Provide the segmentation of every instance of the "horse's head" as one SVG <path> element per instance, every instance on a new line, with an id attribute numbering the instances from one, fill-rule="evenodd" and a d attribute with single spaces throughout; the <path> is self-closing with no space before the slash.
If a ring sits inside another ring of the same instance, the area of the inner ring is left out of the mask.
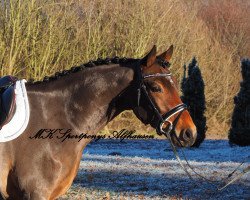
<path id="1" fill-rule="evenodd" d="M 180 146 L 191 146 L 195 141 L 197 135 L 196 132 L 196 127 L 194 124 L 190 115 L 186 109 L 186 105 L 182 103 L 178 91 L 175 79 L 171 74 L 168 68 L 169 62 L 173 52 L 173 45 L 165 52 L 158 56 L 156 56 L 156 47 L 154 46 L 152 50 L 142 59 L 140 61 L 139 83 L 138 90 L 138 99 L 137 105 L 134 109 L 134 112 L 139 119 L 145 124 L 149 124 L 157 130 L 158 134 L 165 134 L 165 136 L 168 131 L 175 145 Z"/>

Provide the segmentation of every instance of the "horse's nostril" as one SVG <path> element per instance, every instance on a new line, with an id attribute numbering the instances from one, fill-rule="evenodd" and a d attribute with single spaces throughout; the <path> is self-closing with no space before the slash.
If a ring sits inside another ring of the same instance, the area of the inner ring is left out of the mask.
<path id="1" fill-rule="evenodd" d="M 185 131 L 183 135 L 184 140 L 188 141 L 189 140 L 193 138 L 192 133 L 189 129 Z"/>
<path id="2" fill-rule="evenodd" d="M 182 145 L 183 146 L 188 147 L 192 146 L 195 142 L 196 138 L 196 132 L 190 129 L 183 129 L 180 133 L 179 138 L 178 138 Z"/>

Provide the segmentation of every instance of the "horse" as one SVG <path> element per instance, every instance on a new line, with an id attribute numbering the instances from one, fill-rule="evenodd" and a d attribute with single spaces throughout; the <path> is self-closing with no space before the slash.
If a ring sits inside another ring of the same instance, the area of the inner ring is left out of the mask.
<path id="1" fill-rule="evenodd" d="M 109 122 L 122 112 L 126 110 L 132 110 L 136 116 L 145 124 L 150 124 L 160 134 L 171 127 L 175 130 L 171 136 L 175 145 L 184 147 L 191 146 L 195 141 L 197 135 L 195 126 L 187 110 L 179 97 L 178 90 L 174 78 L 171 74 L 168 65 L 173 53 L 173 45 L 158 57 L 155 45 L 144 58 L 139 59 L 114 57 L 110 59 L 98 59 L 56 74 L 50 77 L 45 77 L 43 81 L 27 82 L 26 86 L 30 109 L 30 117 L 27 128 L 18 138 L 0 144 L 0 191 L 3 199 L 14 200 L 18 199 L 33 200 L 51 200 L 56 199 L 67 192 L 76 176 L 82 156 L 83 150 L 92 138 L 83 138 L 77 141 L 83 133 L 94 136 Z M 68 138 L 62 142 L 63 136 Z"/>

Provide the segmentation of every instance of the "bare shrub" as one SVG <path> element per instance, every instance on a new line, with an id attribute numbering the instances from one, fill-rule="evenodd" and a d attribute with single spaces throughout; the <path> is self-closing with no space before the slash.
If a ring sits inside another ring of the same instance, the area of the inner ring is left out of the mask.
<path id="1" fill-rule="evenodd" d="M 101 57 L 112 56 L 141 57 L 156 43 L 161 51 L 166 50 L 173 43 L 175 47 L 171 71 L 181 80 L 183 64 L 188 63 L 194 55 L 200 64 L 206 87 L 207 110 L 206 114 L 208 121 L 208 133 L 226 133 L 229 126 L 233 104 L 232 100 L 238 89 L 238 82 L 240 78 L 238 55 L 248 55 L 249 42 L 246 38 L 249 34 L 246 23 L 249 17 L 245 14 L 243 19 L 237 17 L 241 11 L 241 7 L 237 7 L 230 13 L 224 9 L 211 15 L 215 21 L 210 22 L 210 13 L 209 9 L 213 10 L 212 0 L 208 0 L 206 5 L 200 1 L 170 0 L 143 0 L 137 1 L 109 0 L 80 1 L 74 0 L 69 1 L 65 0 L 2 0 L 0 4 L 0 75 L 11 74 L 21 77 L 32 78 L 36 80 L 42 79 L 46 75 L 50 75 L 58 71 Z M 104 130 L 130 127 L 141 132 L 153 130 L 142 125 L 131 112 L 124 112 Z M 223 20 L 225 11 L 229 15 L 230 23 L 224 24 Z M 226 5 L 227 0 L 220 0 Z M 232 6 L 234 1 L 230 0 Z"/>

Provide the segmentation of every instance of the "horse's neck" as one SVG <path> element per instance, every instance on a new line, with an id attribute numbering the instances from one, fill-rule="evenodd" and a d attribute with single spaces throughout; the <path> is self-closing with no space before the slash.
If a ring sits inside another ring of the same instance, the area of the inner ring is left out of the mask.
<path id="1" fill-rule="evenodd" d="M 63 77 L 59 80 L 53 81 L 50 83 L 43 83 L 39 85 L 28 88 L 28 94 L 31 100 L 31 107 L 33 104 L 33 111 L 43 112 L 44 126 L 47 127 L 51 124 L 57 124 L 63 127 L 57 127 L 57 128 L 68 127 L 80 132 L 91 133 L 93 134 L 98 131 L 117 115 L 125 109 L 127 109 L 125 105 L 114 106 L 113 103 L 122 91 L 127 88 L 133 79 L 134 75 L 134 71 L 132 69 L 124 67 L 120 67 L 117 65 L 110 65 L 108 66 L 101 66 L 84 70 L 76 73 L 69 76 Z M 43 105 L 41 109 L 35 108 L 39 105 Z M 56 113 L 62 113 L 59 115 Z"/>

